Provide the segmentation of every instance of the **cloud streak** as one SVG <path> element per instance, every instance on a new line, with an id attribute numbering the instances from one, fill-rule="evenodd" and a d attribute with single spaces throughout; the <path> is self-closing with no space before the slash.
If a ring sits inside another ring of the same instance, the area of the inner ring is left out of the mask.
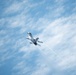
<path id="1" fill-rule="evenodd" d="M 52 1 L 53 0 L 49 1 L 49 0 L 47 2 L 44 0 L 38 2 L 34 2 L 31 0 L 27 1 L 23 0 L 25 1 L 17 2 L 19 1 L 14 1 L 12 4 L 5 8 L 5 12 L 3 14 L 3 18 L 0 18 L 0 25 L 1 23 L 0 32 L 0 67 L 4 65 L 4 66 L 8 64 L 5 62 L 9 62 L 9 64 L 11 59 L 11 66 L 12 64 L 11 72 L 12 70 L 11 75 L 32 75 L 53 75 L 74 75 L 76 72 L 75 73 L 76 65 L 76 58 L 75 60 L 76 54 L 76 46 L 75 48 L 76 40 L 76 18 L 74 2 L 73 1 L 71 5 L 74 7 L 71 7 L 69 5 L 70 2 L 68 0 L 67 1 L 63 0 L 59 1 L 58 0 Z M 41 40 L 45 43 L 41 44 L 41 47 L 37 47 L 33 45 L 30 45 L 29 42 L 25 39 L 27 36 L 27 34 L 25 34 L 29 31 L 32 32 L 34 36 L 35 37 L 39 36 L 40 40 Z M 71 11 L 73 12 L 70 14 L 69 13 L 69 8 L 65 8 L 66 6 L 70 7 Z"/>

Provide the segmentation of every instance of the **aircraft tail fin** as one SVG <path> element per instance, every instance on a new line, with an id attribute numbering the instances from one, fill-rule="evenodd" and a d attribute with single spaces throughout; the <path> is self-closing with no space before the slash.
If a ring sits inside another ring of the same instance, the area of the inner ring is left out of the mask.
<path id="1" fill-rule="evenodd" d="M 37 42 L 39 38 L 37 36 L 36 41 Z"/>

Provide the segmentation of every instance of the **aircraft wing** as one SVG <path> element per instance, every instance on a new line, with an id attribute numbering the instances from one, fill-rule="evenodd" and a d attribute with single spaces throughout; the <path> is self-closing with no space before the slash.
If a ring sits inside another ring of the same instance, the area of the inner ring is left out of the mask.
<path id="1" fill-rule="evenodd" d="M 33 38 L 32 34 L 28 32 L 28 35 L 32 38 Z"/>
<path id="2" fill-rule="evenodd" d="M 40 43 L 44 43 L 42 41 L 38 41 Z"/>

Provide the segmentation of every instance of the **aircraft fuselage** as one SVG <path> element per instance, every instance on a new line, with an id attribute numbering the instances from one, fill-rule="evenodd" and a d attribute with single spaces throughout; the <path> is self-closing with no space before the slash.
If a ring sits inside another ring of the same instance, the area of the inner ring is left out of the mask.
<path id="1" fill-rule="evenodd" d="M 35 39 L 31 39 L 32 42 L 36 45 L 37 45 L 37 41 Z"/>

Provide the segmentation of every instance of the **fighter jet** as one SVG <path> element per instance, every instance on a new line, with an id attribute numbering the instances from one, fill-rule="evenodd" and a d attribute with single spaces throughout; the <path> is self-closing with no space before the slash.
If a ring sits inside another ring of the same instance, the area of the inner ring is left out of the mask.
<path id="1" fill-rule="evenodd" d="M 39 43 L 43 43 L 41 40 L 40 42 L 38 37 L 37 38 L 33 38 L 32 34 L 30 32 L 26 33 L 28 34 L 30 38 L 25 38 L 31 41 L 30 44 L 32 44 L 40 46 L 42 46 L 38 44 L 39 41 Z"/>

